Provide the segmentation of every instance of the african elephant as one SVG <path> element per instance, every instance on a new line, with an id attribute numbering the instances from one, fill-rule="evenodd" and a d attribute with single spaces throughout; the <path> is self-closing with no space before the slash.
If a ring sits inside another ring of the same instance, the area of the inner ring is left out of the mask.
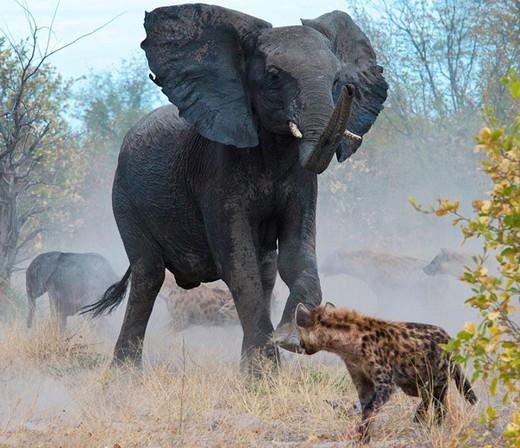
<path id="1" fill-rule="evenodd" d="M 270 297 L 278 270 L 290 293 L 278 329 L 281 342 L 286 342 L 296 306 L 301 302 L 312 308 L 322 301 L 315 252 L 315 228 L 317 175 L 326 169 L 335 153 L 341 162 L 355 152 L 379 113 L 387 94 L 387 86 L 369 40 L 346 13 L 335 11 L 311 20 L 302 20 L 302 25 L 273 28 L 269 23 L 246 14 L 216 6 L 193 4 L 158 8 L 145 16 L 146 39 L 141 43 L 154 76 L 149 75 L 174 105 L 161 107 L 139 121 L 124 137 L 113 187 L 113 211 L 131 265 L 121 281 L 106 292 L 102 300 L 88 309 L 98 315 L 122 302 L 131 274 L 131 287 L 125 317 L 115 349 L 114 360 L 140 362 L 146 327 L 167 268 L 185 290 L 221 278 L 231 290 L 243 330 L 242 367 L 249 367 L 254 354 L 259 352 L 275 360 L 278 355 L 271 338 L 274 330 L 270 315 Z"/>
<path id="2" fill-rule="evenodd" d="M 26 290 L 29 302 L 29 310 L 27 318 L 27 326 L 31 328 L 34 315 L 36 299 L 47 292 L 49 296 L 52 316 L 56 321 L 59 331 L 65 331 L 67 317 L 76 314 L 82 307 L 99 299 L 108 286 L 118 280 L 117 276 L 105 258 L 95 253 L 80 253 L 48 252 L 37 255 L 26 270 Z"/>

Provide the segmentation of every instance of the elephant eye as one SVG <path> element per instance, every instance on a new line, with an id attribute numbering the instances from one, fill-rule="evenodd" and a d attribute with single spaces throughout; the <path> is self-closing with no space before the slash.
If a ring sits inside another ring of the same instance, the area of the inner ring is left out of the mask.
<path id="1" fill-rule="evenodd" d="M 281 78 L 280 70 L 277 68 L 273 66 L 272 66 L 267 69 L 266 74 L 266 78 L 269 84 L 275 84 L 279 82 Z"/>
<path id="2" fill-rule="evenodd" d="M 341 80 L 341 77 L 339 73 L 335 76 L 333 84 L 333 89 L 338 88 L 336 87 L 340 84 Z"/>

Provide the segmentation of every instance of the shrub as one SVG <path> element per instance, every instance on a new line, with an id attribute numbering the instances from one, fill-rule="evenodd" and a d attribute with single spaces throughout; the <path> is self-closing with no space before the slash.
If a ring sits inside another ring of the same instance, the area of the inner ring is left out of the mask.
<path id="1" fill-rule="evenodd" d="M 454 217 L 453 224 L 460 226 L 465 239 L 478 238 L 483 244 L 482 254 L 474 258 L 475 265 L 467 268 L 461 280 L 471 285 L 473 294 L 465 303 L 480 311 L 481 321 L 477 324 L 469 322 L 445 348 L 459 352 L 455 359 L 462 364 L 473 363 L 474 379 L 481 378 L 487 383 L 491 397 L 498 396 L 504 404 L 512 404 L 513 410 L 503 434 L 507 445 L 520 448 L 520 327 L 514 316 L 520 296 L 520 80 L 512 70 L 503 80 L 515 106 L 515 117 L 512 123 L 505 125 L 498 124 L 490 108 L 485 110 L 486 125 L 480 130 L 475 150 L 483 155 L 482 169 L 491 182 L 491 190 L 485 199 L 474 200 L 472 204 L 474 216 L 470 218 L 461 214 L 458 202 L 439 198 L 436 207 L 425 209 L 417 204 L 414 197 L 408 199 L 417 210 L 439 216 L 450 215 Z M 490 406 L 483 417 L 483 423 L 493 424 L 498 417 L 496 407 Z M 495 258 L 497 263 L 496 271 L 490 272 L 485 265 L 486 260 Z"/>

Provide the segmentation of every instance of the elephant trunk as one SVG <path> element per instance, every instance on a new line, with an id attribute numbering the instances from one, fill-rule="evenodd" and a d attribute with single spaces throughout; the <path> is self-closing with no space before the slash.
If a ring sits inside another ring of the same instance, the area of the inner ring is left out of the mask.
<path id="1" fill-rule="evenodd" d="M 346 130 L 347 122 L 350 116 L 354 90 L 352 85 L 347 85 L 343 89 L 334 108 L 331 98 L 323 99 L 311 94 L 307 97 L 315 104 L 309 104 L 309 112 L 304 115 L 302 123 L 303 127 L 303 137 L 300 145 L 299 156 L 301 165 L 305 168 L 318 174 L 322 173 L 328 166 L 338 146 L 341 142 L 343 138 L 354 138 L 358 137 Z M 317 109 L 317 104 L 323 104 L 325 100 L 327 105 Z M 349 137 L 349 134 L 355 136 Z"/>

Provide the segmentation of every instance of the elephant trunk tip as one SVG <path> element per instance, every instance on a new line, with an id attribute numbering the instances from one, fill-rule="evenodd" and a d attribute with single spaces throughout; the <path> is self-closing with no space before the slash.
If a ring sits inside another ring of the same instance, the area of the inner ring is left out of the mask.
<path id="1" fill-rule="evenodd" d="M 354 87 L 351 85 L 346 85 L 343 89 L 330 118 L 327 125 L 317 140 L 314 140 L 309 137 L 303 139 L 300 149 L 300 161 L 303 167 L 317 174 L 321 174 L 328 166 L 338 146 L 345 137 L 353 139 L 362 138 L 346 129 L 351 111 L 354 92 Z"/>
<path id="2" fill-rule="evenodd" d="M 300 344 L 300 340 L 297 329 L 295 321 L 291 321 L 284 324 L 281 324 L 274 332 L 272 336 L 272 341 L 275 345 L 280 347 L 286 350 L 296 353 L 303 353 L 303 350 Z"/>

